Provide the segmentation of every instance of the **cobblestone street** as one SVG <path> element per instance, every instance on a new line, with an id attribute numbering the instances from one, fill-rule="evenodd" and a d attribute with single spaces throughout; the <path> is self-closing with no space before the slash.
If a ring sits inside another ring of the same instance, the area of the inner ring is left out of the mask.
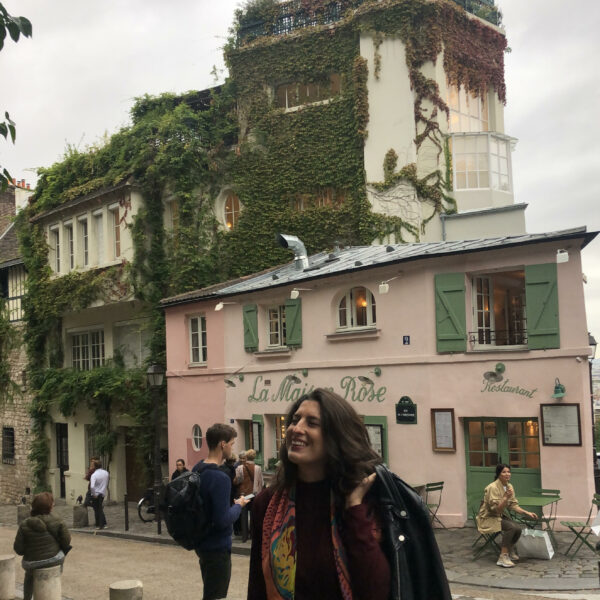
<path id="1" fill-rule="evenodd" d="M 180 600 L 197 599 L 202 583 L 195 554 L 175 546 L 165 528 L 159 537 L 156 532 L 156 523 L 141 523 L 134 503 L 129 504 L 129 532 L 124 529 L 124 505 L 113 503 L 105 507 L 109 528 L 95 533 L 93 527 L 73 531 L 74 548 L 68 559 L 63 576 L 63 593 L 74 600 L 105 599 L 109 583 L 122 579 L 138 578 L 144 582 L 146 600 L 157 600 L 170 597 Z M 575 559 L 569 559 L 562 554 L 570 542 L 569 533 L 557 533 L 559 549 L 551 561 L 524 559 L 513 569 L 503 569 L 496 566 L 496 555 L 486 554 L 473 562 L 471 546 L 476 534 L 473 528 L 435 530 L 455 599 L 510 600 L 529 590 L 537 600 L 549 598 L 562 599 L 600 600 L 598 593 L 598 558 L 587 548 L 582 549 Z M 243 600 L 246 594 L 249 542 L 244 543 L 238 538 L 234 538 L 233 573 L 229 599 Z M 0 505 L 0 553 L 11 553 L 17 519 L 17 507 Z M 73 507 L 58 504 L 54 510 L 72 528 Z M 89 570 L 89 564 L 99 564 L 102 568 Z M 89 509 L 89 520 L 93 526 L 93 512 Z M 22 578 L 22 571 L 17 568 L 18 578 Z"/>

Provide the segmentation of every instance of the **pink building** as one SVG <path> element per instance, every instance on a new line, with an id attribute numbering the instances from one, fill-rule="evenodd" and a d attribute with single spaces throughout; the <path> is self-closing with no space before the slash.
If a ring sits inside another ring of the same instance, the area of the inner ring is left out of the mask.
<path id="1" fill-rule="evenodd" d="M 166 299 L 169 453 L 172 464 L 181 456 L 191 465 L 206 454 L 202 433 L 216 420 L 233 424 L 239 431 L 237 450 L 254 447 L 267 471 L 273 467 L 285 433 L 284 416 L 291 401 L 315 387 L 329 387 L 347 399 L 363 415 L 373 446 L 393 470 L 414 486 L 436 481 L 445 481 L 439 515 L 445 526 L 463 526 L 485 485 L 493 480 L 496 463 L 510 463 L 517 495 L 525 496 L 535 488 L 560 489 L 559 518 L 577 520 L 587 515 L 594 490 L 592 422 L 588 359 L 591 351 L 587 332 L 580 252 L 596 235 L 583 229 L 478 240 L 343 248 L 307 258 L 301 242 L 286 240 L 296 255 L 294 262 L 254 276 Z"/>

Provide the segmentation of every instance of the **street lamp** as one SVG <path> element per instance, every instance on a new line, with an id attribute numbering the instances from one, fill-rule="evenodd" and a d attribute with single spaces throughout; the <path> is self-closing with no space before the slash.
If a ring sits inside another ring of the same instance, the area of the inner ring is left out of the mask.
<path id="1" fill-rule="evenodd" d="M 154 475 L 154 501 L 155 513 L 157 524 L 157 533 L 161 535 L 161 522 L 159 504 L 160 490 L 162 483 L 162 478 L 160 448 L 161 426 L 159 415 L 160 389 L 162 385 L 164 377 L 164 371 L 163 367 L 157 364 L 151 364 L 147 370 L 147 384 L 151 392 L 153 404 L 153 417 L 155 432 L 153 459 Z"/>

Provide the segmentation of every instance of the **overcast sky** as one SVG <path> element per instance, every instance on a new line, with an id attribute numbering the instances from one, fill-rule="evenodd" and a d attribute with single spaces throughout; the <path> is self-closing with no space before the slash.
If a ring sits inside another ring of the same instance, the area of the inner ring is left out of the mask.
<path id="1" fill-rule="evenodd" d="M 35 182 L 35 169 L 60 160 L 68 144 L 83 149 L 128 123 L 128 114 L 135 97 L 148 93 L 179 92 L 210 87 L 216 82 L 210 70 L 216 65 L 224 79 L 222 49 L 238 0 L 55 0 L 2 0 L 10 14 L 27 16 L 33 23 L 34 36 L 15 44 L 8 40 L 0 56 L 0 111 L 8 110 L 17 124 L 17 144 L 13 146 L 0 140 L 0 165 L 8 167 L 13 176 Z M 530 232 L 550 231 L 584 225 L 590 230 L 600 230 L 600 116 L 600 67 L 597 59 L 600 49 L 600 4 L 589 0 L 496 0 L 502 10 L 511 53 L 506 55 L 507 104 L 505 114 L 505 133 L 520 139 L 513 156 L 515 201 L 528 203 L 527 226 Z M 586 291 L 589 330 L 600 340 L 600 238 L 584 250 L 584 271 L 588 279 Z"/>

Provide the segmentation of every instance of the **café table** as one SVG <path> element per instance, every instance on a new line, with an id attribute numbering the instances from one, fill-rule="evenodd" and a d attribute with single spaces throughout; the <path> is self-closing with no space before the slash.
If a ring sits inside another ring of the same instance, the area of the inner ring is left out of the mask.
<path id="1" fill-rule="evenodd" d="M 558 496 L 516 496 L 520 506 L 532 509 L 541 516 L 546 524 L 546 528 L 555 546 L 556 546 L 556 540 L 553 533 L 553 528 L 550 523 L 550 519 L 545 517 L 543 509 L 547 506 L 558 502 L 561 498 Z M 533 529 L 539 521 L 535 521 L 519 516 L 529 527 L 530 525 Z"/>

